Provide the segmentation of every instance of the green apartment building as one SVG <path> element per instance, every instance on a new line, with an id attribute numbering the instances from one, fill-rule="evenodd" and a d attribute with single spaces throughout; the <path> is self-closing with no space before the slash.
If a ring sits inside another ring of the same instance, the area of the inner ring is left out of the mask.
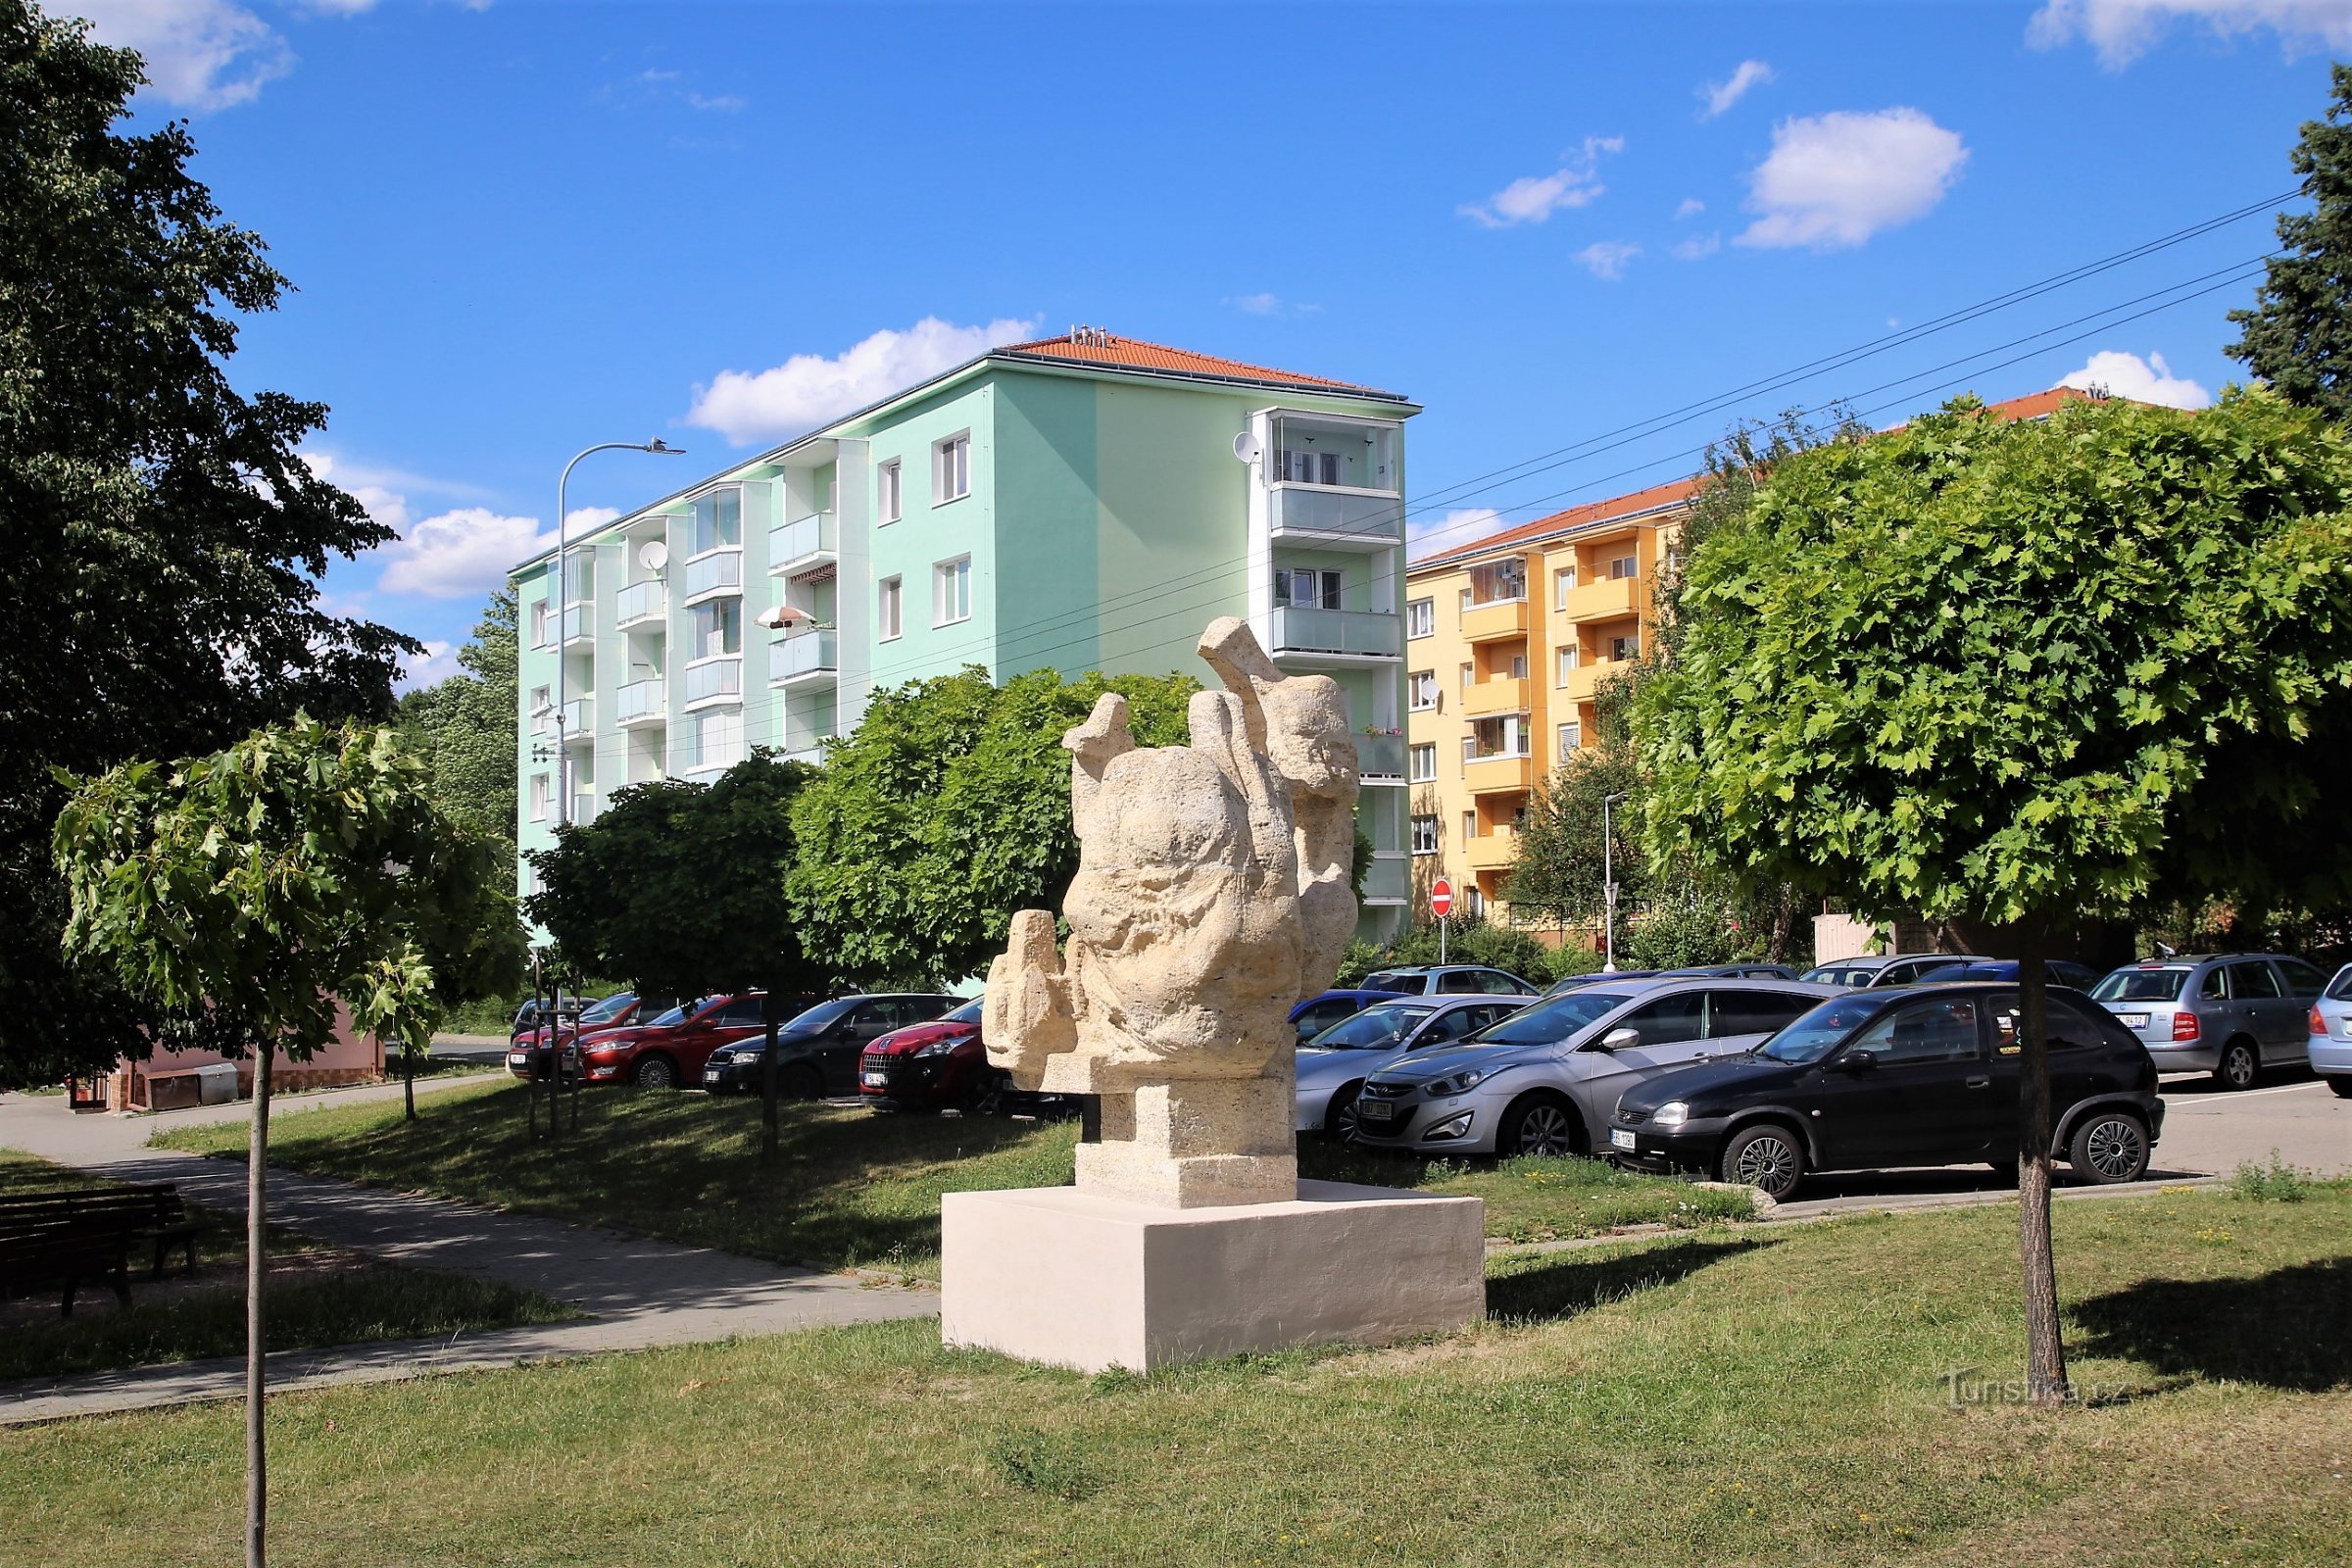
<path id="1" fill-rule="evenodd" d="M 1396 394 L 1075 328 L 1065 336 L 1003 347 L 603 525 L 514 568 L 521 620 L 518 845 L 546 847 L 559 820 L 589 820 L 613 789 L 654 778 L 713 776 L 760 745 L 819 762 L 825 739 L 855 730 L 871 692 L 979 663 L 1000 679 L 1034 668 L 1213 677 L 1193 650 L 1201 628 L 1218 614 L 1244 615 L 1283 668 L 1333 674 L 1348 694 L 1362 755 L 1361 822 L 1378 855 L 1366 885 L 1365 934 L 1392 933 L 1407 912 L 1401 596 L 1404 568 L 1403 424 L 1419 408 Z"/>

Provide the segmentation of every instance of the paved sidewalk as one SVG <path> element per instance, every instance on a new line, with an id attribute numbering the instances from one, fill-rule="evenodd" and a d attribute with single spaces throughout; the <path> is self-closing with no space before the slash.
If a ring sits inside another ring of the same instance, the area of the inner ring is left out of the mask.
<path id="1" fill-rule="evenodd" d="M 540 1292 L 591 1314 L 586 1321 L 505 1330 L 450 1341 L 389 1342 L 277 1355 L 270 1360 L 271 1388 L 390 1379 L 423 1373 L 783 1332 L 797 1328 L 926 1315 L 938 1310 L 935 1293 L 794 1268 L 552 1220 L 362 1187 L 271 1167 L 269 1208 L 272 1222 L 385 1260 L 490 1278 Z M 175 1182 L 190 1200 L 234 1216 L 244 1214 L 245 1173 L 242 1163 L 143 1147 L 158 1124 L 241 1119 L 247 1107 L 217 1106 L 132 1118 L 69 1114 L 57 1098 L 0 1097 L 0 1147 L 19 1149 L 118 1181 Z M 242 1392 L 243 1359 L 233 1357 L 0 1387 L 0 1425 L 231 1396 Z M 309 1104 L 386 1097 L 373 1088 L 279 1099 L 272 1118 Z"/>

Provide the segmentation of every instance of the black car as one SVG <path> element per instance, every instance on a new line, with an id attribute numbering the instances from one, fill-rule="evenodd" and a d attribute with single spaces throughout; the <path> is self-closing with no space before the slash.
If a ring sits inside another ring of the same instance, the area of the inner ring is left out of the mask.
<path id="1" fill-rule="evenodd" d="M 1615 1108 L 1609 1131 L 1610 1152 L 1621 1163 L 1650 1170 L 1689 1169 L 1757 1187 L 1775 1200 L 1789 1196 L 1808 1172 L 2015 1161 L 2020 1111 L 2019 993 L 2014 986 L 1980 983 L 1865 991 L 1824 1002 L 1743 1055 L 1668 1072 L 1629 1089 Z M 2164 1122 L 2154 1064 L 2137 1039 L 2086 996 L 2054 987 L 2047 993 L 2054 1149 L 2087 1182 L 2132 1181 L 2143 1174 Z"/>
<path id="2" fill-rule="evenodd" d="M 858 1094 L 858 1058 L 865 1045 L 900 1028 L 940 1018 L 963 1001 L 954 996 L 926 994 L 856 995 L 820 1003 L 791 1018 L 778 1031 L 779 1092 L 789 1098 Z M 701 1085 L 713 1094 L 760 1092 L 764 1035 L 715 1049 L 705 1062 Z"/>
<path id="3" fill-rule="evenodd" d="M 1977 959 L 1932 970 L 1920 980 L 1924 984 L 1946 984 L 1976 981 L 2019 981 L 2019 960 Z M 2049 985 L 2067 987 L 2085 992 L 2097 983 L 2101 973 L 2086 966 L 2064 959 L 2044 960 Z"/>

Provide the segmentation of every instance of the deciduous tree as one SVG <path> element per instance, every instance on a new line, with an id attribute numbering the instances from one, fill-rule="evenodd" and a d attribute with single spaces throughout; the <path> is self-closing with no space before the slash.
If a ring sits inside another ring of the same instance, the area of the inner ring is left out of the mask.
<path id="1" fill-rule="evenodd" d="M 2305 122 L 2289 160 L 2315 206 L 2308 212 L 2280 214 L 2277 226 L 2282 254 L 2270 260 L 2253 308 L 2231 312 L 2229 318 L 2242 329 L 2240 341 L 2225 349 L 2288 401 L 2317 408 L 2339 420 L 2352 411 L 2352 66 L 2333 65 L 2331 100 L 2322 120 Z"/>

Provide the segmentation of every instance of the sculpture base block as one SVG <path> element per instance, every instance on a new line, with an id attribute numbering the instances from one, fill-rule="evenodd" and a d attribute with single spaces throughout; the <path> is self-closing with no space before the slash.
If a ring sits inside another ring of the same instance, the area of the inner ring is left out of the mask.
<path id="1" fill-rule="evenodd" d="M 943 1199 L 943 1339 L 948 1345 L 990 1348 L 1030 1360 L 1094 1372 L 1116 1366 L 1141 1371 L 1200 1359 L 1320 1343 L 1375 1343 L 1465 1326 L 1485 1312 L 1483 1201 L 1348 1184 L 1300 1181 L 1296 1200 L 1238 1206 L 1183 1209 L 1136 1203 L 1066 1188 L 947 1194 Z"/>

